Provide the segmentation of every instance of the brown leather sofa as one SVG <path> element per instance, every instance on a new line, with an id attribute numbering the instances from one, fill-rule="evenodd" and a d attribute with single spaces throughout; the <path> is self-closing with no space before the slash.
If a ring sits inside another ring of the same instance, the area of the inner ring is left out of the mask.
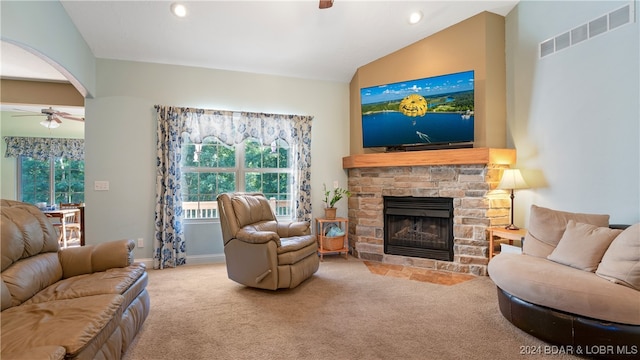
<path id="1" fill-rule="evenodd" d="M 42 212 L 33 205 L 9 200 L 1 200 L 1 325 L 1 359 L 120 359 L 140 329 L 149 312 L 150 302 L 146 287 L 148 279 L 144 264 L 133 262 L 132 251 L 135 245 L 133 240 L 122 240 L 60 250 L 54 228 Z"/>
<path id="2" fill-rule="evenodd" d="M 217 197 L 221 224 L 228 277 L 241 284 L 252 287 L 273 290 L 281 288 L 294 288 L 315 273 L 319 268 L 318 248 L 315 235 L 311 234 L 309 222 L 278 222 L 265 195 L 258 193 L 225 193 Z"/>

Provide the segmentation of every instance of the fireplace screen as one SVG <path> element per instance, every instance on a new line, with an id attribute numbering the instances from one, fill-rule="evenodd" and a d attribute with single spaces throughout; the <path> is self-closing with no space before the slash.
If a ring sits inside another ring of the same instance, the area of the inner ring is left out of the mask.
<path id="1" fill-rule="evenodd" d="M 388 254 L 427 258 L 449 261 L 453 261 L 453 198 L 406 197 L 384 197 L 385 224 L 384 251 Z"/>

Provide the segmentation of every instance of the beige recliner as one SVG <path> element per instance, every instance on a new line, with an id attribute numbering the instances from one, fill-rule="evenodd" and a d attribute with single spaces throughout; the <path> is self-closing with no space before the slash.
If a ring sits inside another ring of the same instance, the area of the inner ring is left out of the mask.
<path id="1" fill-rule="evenodd" d="M 319 266 L 316 237 L 311 234 L 309 222 L 278 222 L 266 197 L 260 193 L 224 193 L 217 197 L 228 275 L 230 279 L 247 286 L 272 290 L 280 288 L 294 288 L 315 273 Z"/>

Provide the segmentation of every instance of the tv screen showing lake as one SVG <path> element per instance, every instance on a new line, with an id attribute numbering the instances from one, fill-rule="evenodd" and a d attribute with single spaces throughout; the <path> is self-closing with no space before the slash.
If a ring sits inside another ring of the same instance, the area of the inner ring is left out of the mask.
<path id="1" fill-rule="evenodd" d="M 474 104 L 475 100 L 474 85 L 474 70 L 462 72 L 360 88 L 363 140 L 363 147 L 398 147 L 416 145 L 420 147 L 432 145 L 435 148 L 444 145 L 474 142 Z"/>
<path id="2" fill-rule="evenodd" d="M 363 142 L 363 147 L 378 147 L 423 144 L 435 144 L 469 142 L 474 141 L 474 116 L 457 112 L 428 112 L 423 116 L 411 117 L 397 111 L 385 111 L 364 114 L 362 118 Z"/>

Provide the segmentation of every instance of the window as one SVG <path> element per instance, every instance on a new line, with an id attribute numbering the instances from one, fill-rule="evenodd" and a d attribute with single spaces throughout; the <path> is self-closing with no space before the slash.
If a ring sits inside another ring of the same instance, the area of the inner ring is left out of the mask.
<path id="1" fill-rule="evenodd" d="M 248 139 L 235 146 L 229 146 L 221 143 L 214 137 L 204 137 L 202 144 L 195 144 L 190 141 L 188 134 L 183 134 L 183 140 L 181 164 L 182 174 L 181 186 L 182 190 L 182 206 L 185 219 L 205 219 L 218 218 L 216 197 L 221 193 L 234 191 L 261 192 L 270 200 L 273 208 L 278 216 L 289 216 L 291 212 L 291 195 L 292 171 L 290 167 L 289 150 L 288 144 L 281 140 L 276 140 L 269 146 L 264 146 L 254 139 Z"/>
<path id="2" fill-rule="evenodd" d="M 49 204 L 72 203 L 80 203 L 84 202 L 84 160 L 71 160 L 63 158 L 52 158 L 48 160 L 39 160 L 25 156 L 18 156 L 18 190 L 20 201 L 31 203 L 45 202 Z"/>

